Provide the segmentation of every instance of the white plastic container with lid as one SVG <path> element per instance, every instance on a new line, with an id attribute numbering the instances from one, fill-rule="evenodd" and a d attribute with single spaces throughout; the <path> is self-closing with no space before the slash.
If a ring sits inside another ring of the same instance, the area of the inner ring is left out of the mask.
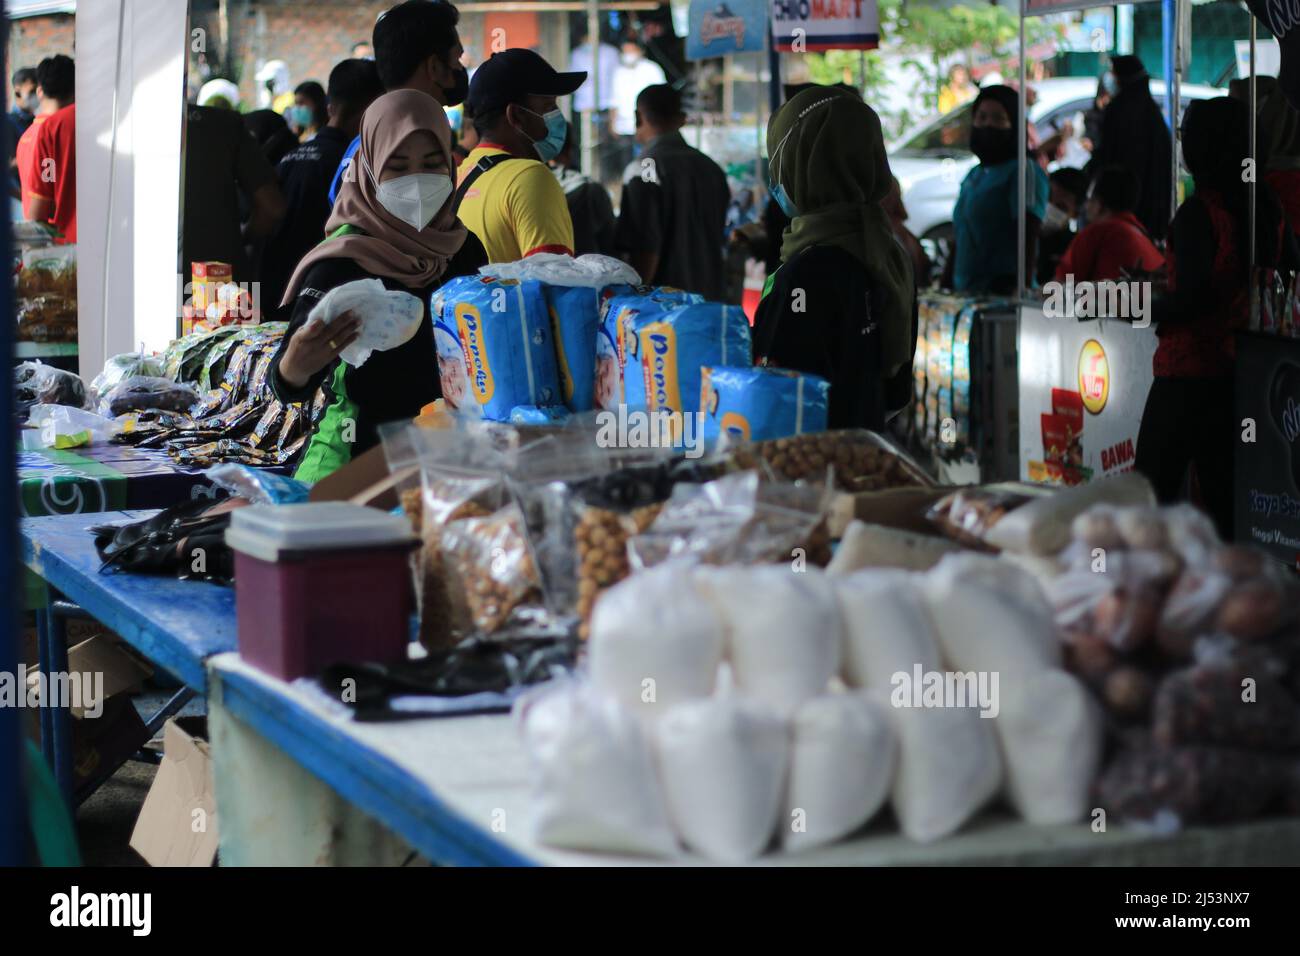
<path id="1" fill-rule="evenodd" d="M 404 518 L 348 502 L 313 502 L 283 505 L 255 505 L 233 511 L 225 540 L 234 553 L 239 654 L 257 666 L 286 680 L 314 674 L 331 663 L 369 661 L 388 662 L 405 658 L 410 638 L 411 586 L 408 555 L 418 542 Z"/>
<path id="2" fill-rule="evenodd" d="M 281 555 L 324 550 L 342 550 L 361 547 L 386 547 L 407 545 L 415 542 L 409 522 L 402 517 L 348 502 L 328 501 L 280 505 L 260 504 L 234 510 L 225 539 L 232 549 L 267 562 L 281 561 Z"/>

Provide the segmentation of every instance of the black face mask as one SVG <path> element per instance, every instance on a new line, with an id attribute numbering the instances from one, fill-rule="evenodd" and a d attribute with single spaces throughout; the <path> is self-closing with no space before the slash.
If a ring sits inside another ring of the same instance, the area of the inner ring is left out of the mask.
<path id="1" fill-rule="evenodd" d="M 1013 158 L 1015 154 L 1015 142 L 1013 130 L 986 126 L 972 127 L 970 137 L 970 149 L 983 164 L 996 164 Z"/>
<path id="2" fill-rule="evenodd" d="M 464 102 L 467 96 L 469 87 L 469 77 L 467 67 L 457 67 L 453 69 L 454 82 L 452 86 L 443 90 L 446 97 L 448 106 L 456 106 Z"/>

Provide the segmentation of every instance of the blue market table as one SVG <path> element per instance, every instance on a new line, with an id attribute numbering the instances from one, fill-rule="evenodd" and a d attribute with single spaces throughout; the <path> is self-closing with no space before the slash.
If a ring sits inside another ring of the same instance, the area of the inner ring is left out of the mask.
<path id="1" fill-rule="evenodd" d="M 207 694 L 206 658 L 235 647 L 234 590 L 209 583 L 176 580 L 164 577 L 103 572 L 88 528 L 103 524 L 129 523 L 150 517 L 151 511 L 121 511 L 26 518 L 21 523 L 22 562 L 46 583 L 45 605 L 37 611 L 41 670 L 47 675 L 67 670 L 65 627 L 68 616 L 85 614 L 95 618 L 155 664 L 174 676 L 184 687 L 145 725 L 153 733 L 194 694 Z M 41 712 L 42 742 L 64 794 L 72 796 L 73 786 L 70 714 L 65 707 L 43 707 Z M 93 783 L 98 783 L 115 768 L 105 768 Z"/>

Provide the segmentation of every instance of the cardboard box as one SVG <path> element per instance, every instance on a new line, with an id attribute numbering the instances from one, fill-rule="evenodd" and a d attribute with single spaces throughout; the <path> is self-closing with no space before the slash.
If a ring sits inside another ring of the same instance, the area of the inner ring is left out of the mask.
<path id="1" fill-rule="evenodd" d="M 103 673 L 103 697 L 107 700 L 121 694 L 138 692 L 144 679 L 153 675 L 153 668 L 147 661 L 115 635 L 104 632 L 70 648 L 68 652 L 69 673 Z M 73 707 L 71 711 L 73 717 L 80 719 L 84 716 L 81 708 Z"/>
<path id="2" fill-rule="evenodd" d="M 204 312 L 208 305 L 218 302 L 220 287 L 234 280 L 231 264 L 213 261 L 200 261 L 191 263 L 191 303 L 196 313 Z"/>
<path id="3" fill-rule="evenodd" d="M 218 846 L 217 819 L 210 747 L 206 739 L 206 719 L 200 716 L 169 720 L 164 729 L 164 756 L 142 807 L 130 840 L 130 846 L 152 866 L 210 866 L 215 862 Z"/>
<path id="4" fill-rule="evenodd" d="M 115 635 L 105 632 L 68 649 L 68 673 L 86 675 L 102 674 L 101 700 L 107 701 L 121 694 L 139 692 L 144 679 L 152 675 L 152 666 Z M 86 718 L 85 707 L 73 704 L 69 709 L 73 717 L 79 720 Z M 39 673 L 32 671 L 27 676 L 28 685 L 39 684 Z M 92 687 L 93 677 L 82 677 L 82 686 L 88 690 Z"/>
<path id="5" fill-rule="evenodd" d="M 80 788 L 91 781 L 100 779 L 110 770 L 118 767 L 149 741 L 150 735 L 130 697 L 122 695 L 105 702 L 103 715 L 96 719 L 77 720 L 73 722 L 73 755 L 74 788 Z"/>

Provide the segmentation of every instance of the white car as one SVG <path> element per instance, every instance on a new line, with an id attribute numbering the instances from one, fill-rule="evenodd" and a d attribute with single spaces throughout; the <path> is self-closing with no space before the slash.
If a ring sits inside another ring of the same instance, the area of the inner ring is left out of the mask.
<path id="1" fill-rule="evenodd" d="M 919 238 L 939 270 L 946 259 L 952 235 L 952 213 L 963 179 L 976 161 L 968 146 L 973 100 L 928 122 L 893 145 L 889 151 L 890 167 L 900 183 L 903 200 L 908 213 L 907 228 Z M 1038 97 L 1028 113 L 1042 141 L 1054 134 L 1066 120 L 1073 123 L 1076 137 L 1082 134 L 1084 113 L 1092 107 L 1097 88 L 1097 80 L 1089 77 L 1058 77 L 1030 83 Z M 1225 95 L 1227 91 L 1207 85 L 1180 85 L 1180 107 L 1192 100 Z M 1082 166 L 1089 156 L 1075 139 L 1070 144 L 1076 155 L 1067 155 L 1061 166 Z M 1166 87 L 1162 80 L 1151 79 L 1150 89 L 1157 102 L 1162 101 Z"/>

